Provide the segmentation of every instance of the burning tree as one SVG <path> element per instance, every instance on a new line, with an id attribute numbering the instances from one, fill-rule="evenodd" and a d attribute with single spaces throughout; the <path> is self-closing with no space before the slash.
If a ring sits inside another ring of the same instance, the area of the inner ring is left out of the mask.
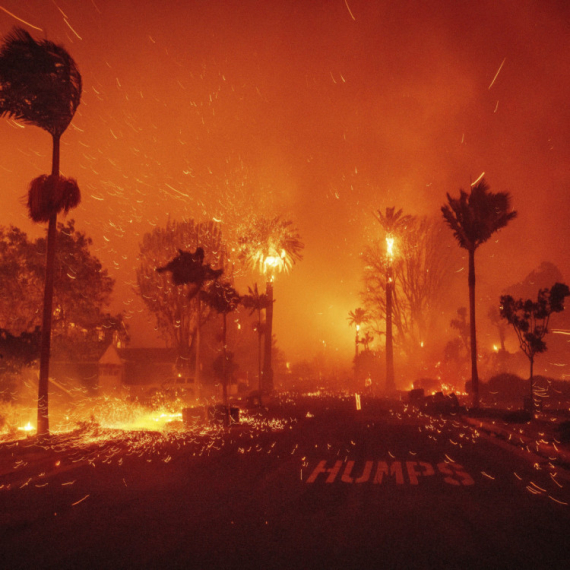
<path id="1" fill-rule="evenodd" d="M 460 247 L 468 251 L 469 261 L 468 279 L 470 319 L 470 335 L 471 347 L 473 406 L 479 407 L 479 382 L 477 366 L 477 351 L 475 309 L 475 250 L 489 239 L 495 232 L 504 227 L 517 215 L 516 211 L 510 211 L 510 194 L 501 192 L 497 193 L 489 192 L 489 187 L 483 178 L 471 187 L 470 194 L 461 189 L 459 198 L 453 198 L 447 193 L 448 203 L 441 208 L 444 219 L 452 231 Z"/>
<path id="2" fill-rule="evenodd" d="M 385 309 L 386 320 L 386 389 L 391 392 L 395 387 L 393 353 L 393 337 L 392 318 L 393 312 L 392 308 L 394 293 L 394 275 L 393 271 L 394 255 L 394 244 L 396 236 L 400 236 L 412 219 L 409 215 L 402 216 L 402 209 L 395 211 L 395 207 L 387 207 L 385 216 L 379 209 L 377 213 L 377 218 L 386 233 L 385 239 L 386 243 L 386 280 L 385 284 L 386 298 L 386 311 Z"/>
<path id="3" fill-rule="evenodd" d="M 292 222 L 283 220 L 278 216 L 274 218 L 255 217 L 243 231 L 239 240 L 241 258 L 247 267 L 264 275 L 266 279 L 266 288 L 267 304 L 266 309 L 264 365 L 262 384 L 265 390 L 269 391 L 273 389 L 272 349 L 273 295 L 273 284 L 276 274 L 284 271 L 288 272 L 297 261 L 302 259 L 301 252 L 304 246 L 297 231 L 291 227 Z"/>
<path id="4" fill-rule="evenodd" d="M 60 138 L 69 125 L 80 102 L 82 89 L 81 76 L 74 61 L 65 49 L 47 40 L 37 41 L 25 30 L 18 28 L 6 37 L 0 49 L 0 115 L 12 117 L 20 121 L 40 127 L 51 135 L 53 144 L 51 175 L 42 175 L 31 182 L 28 198 L 28 208 L 31 219 L 36 222 L 48 222 L 46 276 L 43 308 L 42 341 L 38 395 L 38 413 L 37 434 L 49 435 L 48 389 L 51 328 L 57 217 L 58 213 L 76 207 L 81 199 L 76 180 L 60 177 Z"/>
<path id="5" fill-rule="evenodd" d="M 400 233 L 398 240 L 393 243 L 392 277 L 393 281 L 391 290 L 392 304 L 392 321 L 395 329 L 394 341 L 408 355 L 417 354 L 418 347 L 429 338 L 428 331 L 433 328 L 438 307 L 442 305 L 448 289 L 454 278 L 455 255 L 443 230 L 443 225 L 431 219 L 414 217 L 407 222 L 406 230 Z M 384 335 L 385 331 L 382 325 L 387 317 L 387 300 L 386 291 L 388 276 L 388 255 L 384 238 L 366 247 L 361 256 L 365 266 L 363 273 L 364 290 L 361 296 L 370 319 L 370 324 L 376 335 Z"/>
<path id="6" fill-rule="evenodd" d="M 547 347 L 544 338 L 548 331 L 548 326 L 551 315 L 564 311 L 564 299 L 570 295 L 570 289 L 566 284 L 556 283 L 549 289 L 540 289 L 536 301 L 519 299 L 515 300 L 511 295 L 503 295 L 500 299 L 500 314 L 514 329 L 518 338 L 520 347 L 529 360 L 530 364 L 530 408 L 534 411 L 534 403 L 533 370 L 535 355 L 546 351 Z"/>

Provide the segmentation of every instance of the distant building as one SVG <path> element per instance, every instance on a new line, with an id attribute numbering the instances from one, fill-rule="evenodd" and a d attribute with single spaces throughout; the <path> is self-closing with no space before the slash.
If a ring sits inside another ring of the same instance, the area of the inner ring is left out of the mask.
<path id="1" fill-rule="evenodd" d="M 176 374 L 177 350 L 170 348 L 117 348 L 111 343 L 98 361 L 98 379 L 99 389 L 108 392 L 120 391 L 126 388 L 149 387 L 159 387 L 173 379 Z"/>

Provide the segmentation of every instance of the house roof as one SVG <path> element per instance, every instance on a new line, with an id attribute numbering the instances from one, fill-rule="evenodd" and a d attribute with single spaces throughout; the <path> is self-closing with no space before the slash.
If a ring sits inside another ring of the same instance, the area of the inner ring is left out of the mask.
<path id="1" fill-rule="evenodd" d="M 105 364 L 122 365 L 123 363 L 118 353 L 116 348 L 111 344 L 110 344 L 105 351 L 99 360 L 99 364 Z"/>
<path id="2" fill-rule="evenodd" d="M 141 363 L 145 362 L 160 363 L 175 363 L 178 355 L 177 350 L 173 348 L 159 348 L 155 347 L 149 348 L 117 348 L 111 344 L 107 348 L 99 360 L 99 364 L 115 364 L 120 365 L 126 363 L 137 362 Z"/>
<path id="3" fill-rule="evenodd" d="M 138 362 L 167 363 L 172 364 L 176 362 L 177 356 L 177 350 L 173 348 L 132 348 L 116 349 L 117 353 L 123 361 L 130 362 Z"/>

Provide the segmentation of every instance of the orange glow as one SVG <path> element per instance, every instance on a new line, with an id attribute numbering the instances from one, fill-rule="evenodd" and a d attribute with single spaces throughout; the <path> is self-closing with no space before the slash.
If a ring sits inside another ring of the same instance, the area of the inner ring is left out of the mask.
<path id="1" fill-rule="evenodd" d="M 387 250 L 387 254 L 390 259 L 393 259 L 394 255 L 394 249 L 393 251 L 394 245 L 394 238 L 387 235 L 386 240 Z"/>
<path id="2" fill-rule="evenodd" d="M 552 261 L 569 280 L 570 264 L 563 236 L 567 235 L 569 141 L 566 103 L 570 98 L 570 83 L 551 79 L 568 76 L 569 60 L 566 2 L 528 2 L 515 11 L 498 4 L 443 0 L 436 11 L 430 3 L 394 2 L 387 11 L 373 2 L 315 0 L 311 1 L 176 2 L 167 8 L 154 0 L 67 3 L 65 18 L 52 2 L 29 0 L 0 7 L 0 37 L 5 37 L 15 24 L 25 26 L 36 37 L 62 44 L 74 58 L 83 76 L 82 103 L 62 140 L 61 173 L 78 179 L 83 201 L 72 214 L 77 228 L 93 239 L 93 252 L 116 282 L 109 313 L 126 312 L 134 347 L 164 345 L 141 299 L 133 291 L 140 243 L 146 233 L 175 219 L 219 220 L 228 239 L 234 238 L 236 226 L 255 215 L 282 215 L 294 222 L 305 242 L 304 259 L 276 291 L 274 330 L 279 347 L 292 362 L 314 358 L 325 339 L 328 350 L 349 362 L 354 351 L 354 330 L 345 330 L 345 314 L 359 304 L 363 270 L 359 254 L 379 233 L 372 212 L 393 205 L 410 214 L 438 217 L 446 196 L 475 181 L 483 170 L 494 191 L 513 190 L 514 205 L 521 217 L 487 244 L 477 259 L 478 298 L 496 301 L 502 289 L 519 281 L 543 260 Z M 50 171 L 50 139 L 41 129 L 2 118 L 0 122 L 0 164 L 2 196 L 0 226 L 14 225 L 35 238 L 44 235 L 45 227 L 28 221 L 22 199 L 32 178 Z M 460 273 L 441 312 L 442 330 L 466 300 L 465 271 Z M 262 271 L 271 278 L 286 266 L 280 250 L 258 261 Z M 244 294 L 254 278 L 236 266 L 237 289 Z M 395 263 L 400 261 L 400 242 L 381 246 Z M 481 335 L 491 329 L 480 310 Z M 537 187 L 546 195 L 537 202 Z"/>
<path id="3" fill-rule="evenodd" d="M 35 430 L 36 428 L 29 422 L 23 427 L 17 427 L 18 431 L 30 432 Z"/>

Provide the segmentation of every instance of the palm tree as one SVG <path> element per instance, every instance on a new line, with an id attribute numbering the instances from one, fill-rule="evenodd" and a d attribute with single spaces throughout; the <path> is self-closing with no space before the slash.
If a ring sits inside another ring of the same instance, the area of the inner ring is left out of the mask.
<path id="1" fill-rule="evenodd" d="M 266 310 L 265 339 L 263 380 L 263 387 L 268 391 L 273 390 L 272 349 L 273 293 L 273 282 L 277 273 L 290 270 L 297 261 L 302 259 L 301 252 L 304 246 L 297 231 L 291 227 L 292 222 L 283 220 L 278 216 L 274 218 L 257 217 L 252 220 L 241 234 L 239 240 L 241 258 L 249 269 L 256 270 L 265 275 L 267 303 Z"/>
<path id="2" fill-rule="evenodd" d="M 221 314 L 223 319 L 222 338 L 222 373 L 223 403 L 225 411 L 226 425 L 229 425 L 229 411 L 227 393 L 227 386 L 228 382 L 227 373 L 227 315 L 235 310 L 238 306 L 241 300 L 239 293 L 227 282 L 214 281 L 209 289 L 202 292 L 202 299 L 219 314 Z"/>
<path id="3" fill-rule="evenodd" d="M 25 30 L 17 28 L 4 39 L 0 49 L 0 115 L 40 127 L 51 135 L 53 144 L 51 175 L 38 177 L 31 183 L 28 199 L 29 216 L 36 222 L 48 222 L 47 250 L 38 395 L 38 413 L 37 432 L 39 436 L 49 435 L 48 393 L 50 348 L 57 218 L 58 213 L 77 206 L 80 200 L 80 193 L 76 181 L 60 177 L 60 138 L 69 125 L 80 102 L 82 87 L 81 76 L 74 61 L 64 48 L 47 40 L 37 41 Z"/>
<path id="4" fill-rule="evenodd" d="M 387 392 L 391 392 L 395 389 L 393 352 L 392 315 L 392 300 L 394 288 L 394 283 L 392 262 L 394 255 L 393 249 L 395 236 L 406 228 L 413 218 L 409 215 L 402 216 L 402 209 L 395 211 L 395 207 L 387 207 L 385 215 L 378 209 L 376 217 L 386 233 L 387 259 L 386 292 L 386 388 Z"/>
<path id="5" fill-rule="evenodd" d="M 370 333 L 371 332 L 367 331 L 366 332 L 364 336 L 360 341 L 360 343 L 364 345 L 364 350 L 367 351 L 369 350 L 369 344 L 373 342 L 374 338 Z"/>
<path id="6" fill-rule="evenodd" d="M 477 352 L 475 310 L 475 252 L 478 247 L 489 239 L 495 232 L 504 227 L 517 215 L 517 211 L 511 211 L 511 196 L 506 192 L 492 193 L 483 178 L 471 187 L 470 194 L 461 189 L 459 198 L 453 198 L 447 193 L 448 203 L 441 208 L 444 219 L 451 229 L 461 248 L 467 249 L 469 258 L 468 280 L 469 294 L 471 356 L 472 368 L 473 407 L 479 407 L 479 381 L 477 367 Z"/>
<path id="7" fill-rule="evenodd" d="M 355 366 L 356 366 L 358 355 L 359 333 L 361 325 L 367 322 L 369 318 L 367 314 L 365 309 L 361 308 L 357 308 L 353 311 L 350 311 L 348 315 L 349 326 L 356 326 L 355 345 Z"/>
<path id="8" fill-rule="evenodd" d="M 188 298 L 192 300 L 195 296 L 197 300 L 197 318 L 195 348 L 195 375 L 194 382 L 199 394 L 201 393 L 200 366 L 201 315 L 202 313 L 201 305 L 203 294 L 202 288 L 208 281 L 216 281 L 224 272 L 223 268 L 215 270 L 211 268 L 210 264 L 204 264 L 205 253 L 203 247 L 200 246 L 196 248 L 195 252 L 185 251 L 178 249 L 179 254 L 164 266 L 154 268 L 158 273 L 171 272 L 173 283 L 177 286 L 189 284 L 193 286 L 189 293 Z"/>
<path id="9" fill-rule="evenodd" d="M 268 301 L 267 295 L 259 292 L 257 283 L 255 283 L 254 288 L 248 287 L 248 294 L 243 296 L 242 301 L 242 305 L 246 308 L 250 309 L 250 315 L 257 311 L 258 322 L 254 325 L 258 336 L 258 376 L 259 402 L 261 406 L 262 380 L 262 366 L 261 351 L 262 339 L 264 332 L 264 326 L 261 319 L 261 311 L 267 309 Z"/>

